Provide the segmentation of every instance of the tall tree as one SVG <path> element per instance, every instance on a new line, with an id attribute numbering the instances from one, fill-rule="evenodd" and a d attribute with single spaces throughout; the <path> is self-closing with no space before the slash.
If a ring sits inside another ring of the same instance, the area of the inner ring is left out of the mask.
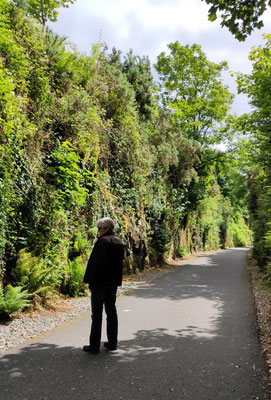
<path id="1" fill-rule="evenodd" d="M 186 204 L 186 214 L 191 209 L 195 209 L 206 194 L 209 186 L 208 177 L 217 154 L 210 148 L 211 144 L 220 142 L 222 138 L 217 129 L 218 125 L 225 117 L 230 107 L 232 96 L 226 86 L 222 84 L 221 72 L 228 67 L 225 62 L 218 64 L 209 61 L 199 45 L 195 44 L 191 46 L 181 46 L 179 41 L 168 45 L 171 54 L 161 53 L 158 57 L 158 61 L 155 67 L 161 80 L 161 103 L 168 109 L 174 129 L 177 133 L 177 140 L 180 144 L 177 154 L 177 162 L 170 167 L 169 180 L 178 193 L 178 198 L 182 199 L 182 204 Z M 187 151 L 190 156 L 190 161 L 186 156 Z"/>
<path id="2" fill-rule="evenodd" d="M 219 141 L 219 136 L 216 135 L 215 124 L 221 122 L 229 110 L 232 100 L 232 96 L 227 88 L 222 82 L 221 74 L 223 70 L 227 69 L 227 62 L 217 64 L 209 61 L 199 45 L 195 44 L 191 45 L 181 46 L 179 42 L 175 42 L 168 45 L 170 52 L 169 56 L 164 52 L 159 55 L 156 68 L 163 85 L 163 101 L 171 108 L 175 122 L 181 130 L 187 137 L 192 138 L 204 145 L 213 142 Z"/>
<path id="3" fill-rule="evenodd" d="M 139 113 L 141 117 L 145 120 L 149 120 L 153 113 L 153 93 L 152 93 L 154 85 L 153 80 L 149 58 L 144 56 L 142 57 L 134 55 L 132 50 L 130 50 L 124 59 L 123 66 L 123 71 L 127 77 L 128 81 L 132 85 L 135 92 L 135 98 L 139 108 Z"/>

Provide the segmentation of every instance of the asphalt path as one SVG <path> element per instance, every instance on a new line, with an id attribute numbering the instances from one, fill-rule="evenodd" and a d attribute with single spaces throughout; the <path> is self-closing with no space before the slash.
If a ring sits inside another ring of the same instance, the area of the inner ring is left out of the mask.
<path id="1" fill-rule="evenodd" d="M 90 320 L 90 313 L 84 314 L 4 354 L 0 359 L 0 400 L 51 400 L 88 399 L 175 400 L 261 400 L 270 399 L 267 381 L 267 374 L 257 335 L 255 311 L 246 263 L 247 249 L 230 249 L 209 255 L 200 256 L 173 270 L 169 271 L 139 288 L 120 296 L 117 301 L 119 317 L 119 349 L 115 352 L 108 352 L 104 349 L 97 356 L 82 352 L 82 345 L 88 343 Z"/>

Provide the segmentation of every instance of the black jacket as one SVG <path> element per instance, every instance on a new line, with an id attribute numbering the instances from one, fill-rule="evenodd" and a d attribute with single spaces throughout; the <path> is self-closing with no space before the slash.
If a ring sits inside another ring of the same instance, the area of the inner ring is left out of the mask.
<path id="1" fill-rule="evenodd" d="M 89 284 L 90 289 L 93 289 L 99 286 L 122 286 L 122 275 L 124 252 L 124 247 L 120 239 L 112 233 L 106 233 L 99 237 L 94 246 L 88 262 L 84 278 L 84 282 Z"/>

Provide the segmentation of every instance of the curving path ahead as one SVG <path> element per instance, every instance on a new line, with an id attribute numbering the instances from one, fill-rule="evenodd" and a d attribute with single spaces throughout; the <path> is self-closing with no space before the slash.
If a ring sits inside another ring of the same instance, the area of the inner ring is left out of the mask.
<path id="1" fill-rule="evenodd" d="M 200 256 L 182 266 L 168 272 L 149 283 L 118 298 L 120 334 L 119 351 L 110 353 L 103 350 L 96 357 L 81 350 L 82 345 L 87 343 L 89 331 L 89 312 L 29 342 L 4 354 L 0 359 L 0 386 L 1 400 L 48 400 L 91 399 L 116 400 L 120 399 L 139 400 L 257 400 L 270 399 L 266 371 L 257 336 L 255 314 L 247 270 L 245 266 L 247 249 L 231 249 L 208 255 Z"/>

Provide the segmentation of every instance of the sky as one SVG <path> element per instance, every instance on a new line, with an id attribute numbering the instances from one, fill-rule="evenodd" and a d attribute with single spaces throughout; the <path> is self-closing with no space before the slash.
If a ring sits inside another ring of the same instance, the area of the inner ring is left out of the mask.
<path id="1" fill-rule="evenodd" d="M 236 96 L 232 109 L 232 112 L 238 115 L 250 111 L 248 100 L 244 95 L 237 95 L 235 79 L 231 77 L 231 72 L 237 72 L 250 73 L 251 67 L 248 57 L 252 47 L 264 44 L 262 33 L 271 33 L 271 8 L 263 15 L 264 27 L 260 30 L 255 30 L 245 42 L 240 42 L 225 28 L 221 28 L 218 20 L 214 22 L 208 21 L 208 6 L 204 1 L 198 0 L 139 0 L 132 2 L 125 0 L 78 0 L 68 8 L 60 8 L 57 22 L 48 24 L 57 33 L 68 37 L 71 42 L 76 45 L 79 51 L 90 54 L 92 45 L 99 42 L 104 42 L 108 45 L 109 51 L 114 47 L 126 54 L 132 48 L 134 53 L 140 56 L 147 55 L 153 65 L 156 61 L 158 55 L 163 51 L 168 52 L 167 44 L 177 41 L 184 45 L 196 43 L 200 45 L 210 61 L 216 62 L 227 61 L 230 71 L 223 73 L 224 82 Z"/>

